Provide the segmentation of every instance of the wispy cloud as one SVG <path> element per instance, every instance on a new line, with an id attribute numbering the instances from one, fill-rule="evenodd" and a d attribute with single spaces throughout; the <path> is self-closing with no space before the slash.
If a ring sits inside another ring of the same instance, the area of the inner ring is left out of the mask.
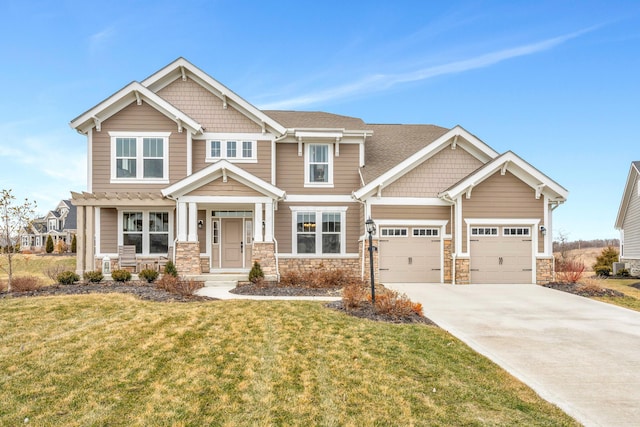
<path id="1" fill-rule="evenodd" d="M 99 32 L 92 34 L 89 38 L 89 48 L 90 52 L 94 53 L 104 46 L 116 33 L 115 26 L 112 25 Z"/>
<path id="2" fill-rule="evenodd" d="M 491 66 L 507 60 L 549 50 L 591 31 L 599 27 L 595 26 L 561 36 L 533 43 L 493 52 L 470 58 L 430 67 L 420 69 L 406 73 L 390 74 L 377 74 L 366 76 L 355 82 L 284 100 L 261 105 L 260 108 L 267 109 L 297 108 L 371 92 L 379 92 L 400 84 L 425 80 L 439 76 L 459 73 Z"/>

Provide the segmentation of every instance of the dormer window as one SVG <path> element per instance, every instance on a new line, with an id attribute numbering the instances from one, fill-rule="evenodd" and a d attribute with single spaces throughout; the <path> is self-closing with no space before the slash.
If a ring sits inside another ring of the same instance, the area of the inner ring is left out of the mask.
<path id="1" fill-rule="evenodd" d="M 223 159 L 227 160 L 233 163 L 253 163 L 257 162 L 257 141 L 253 140 L 240 140 L 230 139 L 226 140 L 222 139 L 216 139 L 212 140 L 207 140 L 207 147 L 208 145 L 206 161 L 209 162 L 214 162 Z"/>
<path id="2" fill-rule="evenodd" d="M 48 227 L 50 231 L 57 230 L 57 220 L 55 219 L 50 219 L 48 222 Z"/>
<path id="3" fill-rule="evenodd" d="M 305 186 L 312 187 L 316 186 L 321 187 L 333 187 L 333 146 L 330 144 L 305 144 Z"/>

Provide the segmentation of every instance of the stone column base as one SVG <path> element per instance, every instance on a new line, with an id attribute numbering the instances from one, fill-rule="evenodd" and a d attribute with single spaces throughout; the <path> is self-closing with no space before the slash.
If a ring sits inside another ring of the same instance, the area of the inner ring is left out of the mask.
<path id="1" fill-rule="evenodd" d="M 455 274 L 456 278 L 455 283 L 463 285 L 466 284 L 470 284 L 470 260 L 465 258 L 458 258 L 455 260 L 456 270 Z"/>
<path id="2" fill-rule="evenodd" d="M 258 262 L 260 265 L 265 277 L 265 280 L 270 281 L 278 281 L 278 274 L 275 253 L 275 243 L 271 242 L 253 242 L 252 260 L 251 265 L 247 268 L 252 268 L 254 262 Z"/>
<path id="3" fill-rule="evenodd" d="M 197 275 L 201 274 L 200 253 L 199 242 L 176 242 L 175 253 L 175 265 L 179 275 Z"/>
<path id="4" fill-rule="evenodd" d="M 554 262 L 553 258 L 537 258 L 536 261 L 536 284 L 543 285 L 553 281 L 554 277 L 553 267 Z"/>

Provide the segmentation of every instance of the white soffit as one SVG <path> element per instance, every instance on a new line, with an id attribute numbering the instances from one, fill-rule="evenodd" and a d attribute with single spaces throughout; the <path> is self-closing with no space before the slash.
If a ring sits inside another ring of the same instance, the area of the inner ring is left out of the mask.
<path id="1" fill-rule="evenodd" d="M 287 129 L 224 85 L 210 76 L 200 69 L 183 58 L 179 58 L 173 62 L 144 80 L 140 83 L 155 93 L 179 78 L 185 79 L 190 78 L 221 99 L 225 102 L 231 104 L 239 111 L 260 125 L 264 124 L 269 126 L 276 131 L 279 135 L 283 135 Z"/>
<path id="2" fill-rule="evenodd" d="M 568 196 L 568 191 L 534 167 L 512 152 L 508 151 L 479 169 L 440 194 L 439 196 L 448 198 L 450 200 L 455 199 L 497 172 L 502 173 L 508 171 L 531 187 L 535 189 L 542 194 L 546 194 L 556 201 L 565 201 Z"/>
<path id="3" fill-rule="evenodd" d="M 154 108 L 178 124 L 179 127 L 184 126 L 188 128 L 194 133 L 198 133 L 202 131 L 202 126 L 196 121 L 148 89 L 137 82 L 132 82 L 117 92 L 94 107 L 71 121 L 70 126 L 80 132 L 85 133 L 93 127 L 99 127 L 101 123 L 120 111 L 133 102 L 141 103 L 146 102 Z"/>
<path id="4" fill-rule="evenodd" d="M 286 193 L 282 190 L 225 160 L 220 160 L 215 163 L 175 183 L 161 191 L 163 196 L 174 198 L 182 196 L 200 187 L 221 177 L 228 176 L 245 185 L 263 194 L 273 198 L 280 199 L 284 198 Z"/>
<path id="5" fill-rule="evenodd" d="M 452 144 L 455 139 L 457 144 L 463 148 L 472 155 L 484 163 L 497 157 L 498 153 L 482 141 L 458 125 L 405 160 L 369 183 L 354 193 L 354 197 L 358 199 L 369 196 L 377 191 L 380 186 L 384 188 L 403 176 L 407 173 L 415 168 L 447 146 Z"/>

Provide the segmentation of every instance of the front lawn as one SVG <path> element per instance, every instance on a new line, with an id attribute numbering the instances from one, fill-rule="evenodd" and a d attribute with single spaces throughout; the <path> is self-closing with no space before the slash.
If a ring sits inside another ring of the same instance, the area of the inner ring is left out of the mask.
<path id="1" fill-rule="evenodd" d="M 57 267 L 61 270 L 66 270 L 75 271 L 76 267 L 76 258 L 75 254 L 67 255 L 15 254 L 13 258 L 13 269 L 14 277 L 29 276 L 34 276 L 40 278 L 43 283 L 49 284 L 51 281 L 44 272 L 48 269 Z M 5 254 L 0 257 L 0 281 L 6 280 L 8 273 L 8 264 Z"/>
<path id="2" fill-rule="evenodd" d="M 188 303 L 162 303 L 142 301 L 128 295 L 112 294 L 0 299 L 0 425 L 23 425 L 27 417 L 32 425 L 355 425 L 578 425 L 572 419 L 478 353 L 435 326 L 388 324 L 355 318 L 326 308 L 318 302 L 223 301 Z"/>
<path id="3" fill-rule="evenodd" d="M 630 286 L 632 285 L 640 283 L 640 279 L 630 279 L 608 278 L 607 279 L 598 281 L 601 286 L 619 291 L 625 294 L 625 297 L 598 297 L 594 299 L 617 305 L 634 310 L 640 311 L 640 289 Z"/>

